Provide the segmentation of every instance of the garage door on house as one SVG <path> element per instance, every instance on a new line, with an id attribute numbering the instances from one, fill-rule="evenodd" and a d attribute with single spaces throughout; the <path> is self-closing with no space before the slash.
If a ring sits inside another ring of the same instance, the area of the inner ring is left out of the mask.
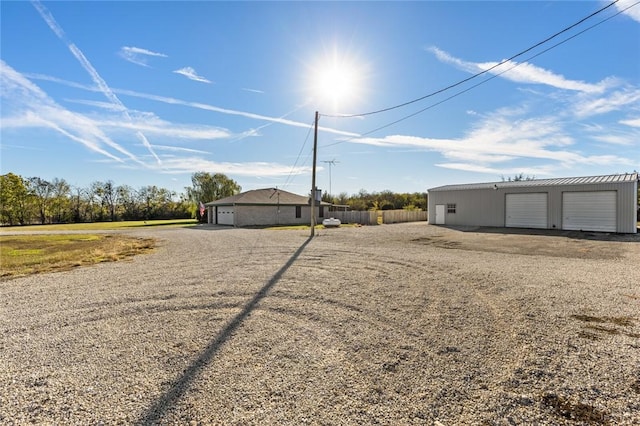
<path id="1" fill-rule="evenodd" d="M 609 232 L 617 232 L 616 213 L 617 191 L 589 191 L 587 192 L 564 192 L 562 202 L 562 228 L 566 230 L 577 230 Z"/>
<path id="2" fill-rule="evenodd" d="M 547 213 L 547 193 L 513 193 L 511 194 L 506 194 L 506 206 L 505 227 L 535 228 L 541 228 L 546 229 L 548 226 Z"/>
<path id="3" fill-rule="evenodd" d="M 217 209 L 217 224 L 222 225 L 234 225 L 234 206 L 218 206 Z"/>

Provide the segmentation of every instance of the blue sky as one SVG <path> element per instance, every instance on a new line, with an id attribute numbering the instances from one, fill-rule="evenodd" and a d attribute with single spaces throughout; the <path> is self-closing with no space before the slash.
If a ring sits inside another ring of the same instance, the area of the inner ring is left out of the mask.
<path id="1" fill-rule="evenodd" d="M 194 172 L 224 173 L 247 190 L 274 186 L 303 195 L 310 192 L 314 112 L 319 111 L 317 187 L 333 193 L 367 191 L 421 192 L 445 184 L 495 181 L 518 174 L 541 178 L 622 173 L 640 169 L 640 6 L 633 0 L 623 0 L 541 46 L 495 68 L 489 69 L 581 20 L 609 3 L 592 1 L 412 2 L 1 2 L 1 172 L 52 179 L 61 177 L 74 186 L 86 187 L 96 180 L 137 187 L 155 185 L 182 193 Z M 386 112 L 349 118 L 339 116 L 377 111 L 418 99 L 460 82 L 484 70 L 482 75 L 435 95 Z"/>

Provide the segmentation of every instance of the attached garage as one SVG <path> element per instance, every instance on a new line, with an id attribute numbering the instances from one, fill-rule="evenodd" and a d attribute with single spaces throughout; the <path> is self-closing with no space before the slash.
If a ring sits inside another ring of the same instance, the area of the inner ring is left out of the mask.
<path id="1" fill-rule="evenodd" d="M 627 233 L 637 233 L 638 189 L 638 172 L 614 175 L 495 182 L 449 185 L 429 189 L 428 204 L 429 223 L 450 226 L 507 227 Z"/>
<path id="2" fill-rule="evenodd" d="M 583 192 L 564 192 L 562 200 L 562 229 L 569 230 L 586 230 L 608 232 L 616 232 L 617 228 L 616 200 L 617 196 L 617 191 L 587 191 Z"/>
<path id="3" fill-rule="evenodd" d="M 216 208 L 217 212 L 217 224 L 224 225 L 234 225 L 234 206 L 220 206 Z"/>
<path id="4" fill-rule="evenodd" d="M 548 226 L 547 209 L 547 193 L 506 193 L 506 210 L 505 227 L 532 228 L 539 228 L 546 229 Z"/>

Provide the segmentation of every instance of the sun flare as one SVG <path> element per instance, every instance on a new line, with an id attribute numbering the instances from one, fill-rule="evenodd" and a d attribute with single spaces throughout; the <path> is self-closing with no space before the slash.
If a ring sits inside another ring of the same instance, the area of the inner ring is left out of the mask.
<path id="1" fill-rule="evenodd" d="M 334 53 L 332 56 L 325 58 L 313 67 L 312 80 L 311 84 L 313 97 L 317 103 L 319 108 L 331 109 L 333 113 L 354 106 L 361 94 L 363 81 L 365 77 L 364 68 L 353 59 L 343 58 Z"/>
<path id="2" fill-rule="evenodd" d="M 334 103 L 341 104 L 349 101 L 355 93 L 356 79 L 355 73 L 352 69 L 341 66 L 334 65 L 323 70 L 320 70 L 317 80 L 317 95 L 322 98 L 330 100 Z"/>

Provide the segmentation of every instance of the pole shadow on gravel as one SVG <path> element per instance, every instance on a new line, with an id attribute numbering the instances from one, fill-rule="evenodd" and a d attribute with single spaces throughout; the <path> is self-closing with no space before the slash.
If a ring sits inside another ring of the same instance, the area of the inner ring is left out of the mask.
<path id="1" fill-rule="evenodd" d="M 170 407 L 176 403 L 188 389 L 199 373 L 212 359 L 230 337 L 255 308 L 260 301 L 264 298 L 275 284 L 280 280 L 283 275 L 298 258 L 313 237 L 308 237 L 292 256 L 272 277 L 245 306 L 219 333 L 207 346 L 201 354 L 183 373 L 176 381 L 171 384 L 170 388 L 147 409 L 136 424 L 151 425 L 158 424 Z"/>

